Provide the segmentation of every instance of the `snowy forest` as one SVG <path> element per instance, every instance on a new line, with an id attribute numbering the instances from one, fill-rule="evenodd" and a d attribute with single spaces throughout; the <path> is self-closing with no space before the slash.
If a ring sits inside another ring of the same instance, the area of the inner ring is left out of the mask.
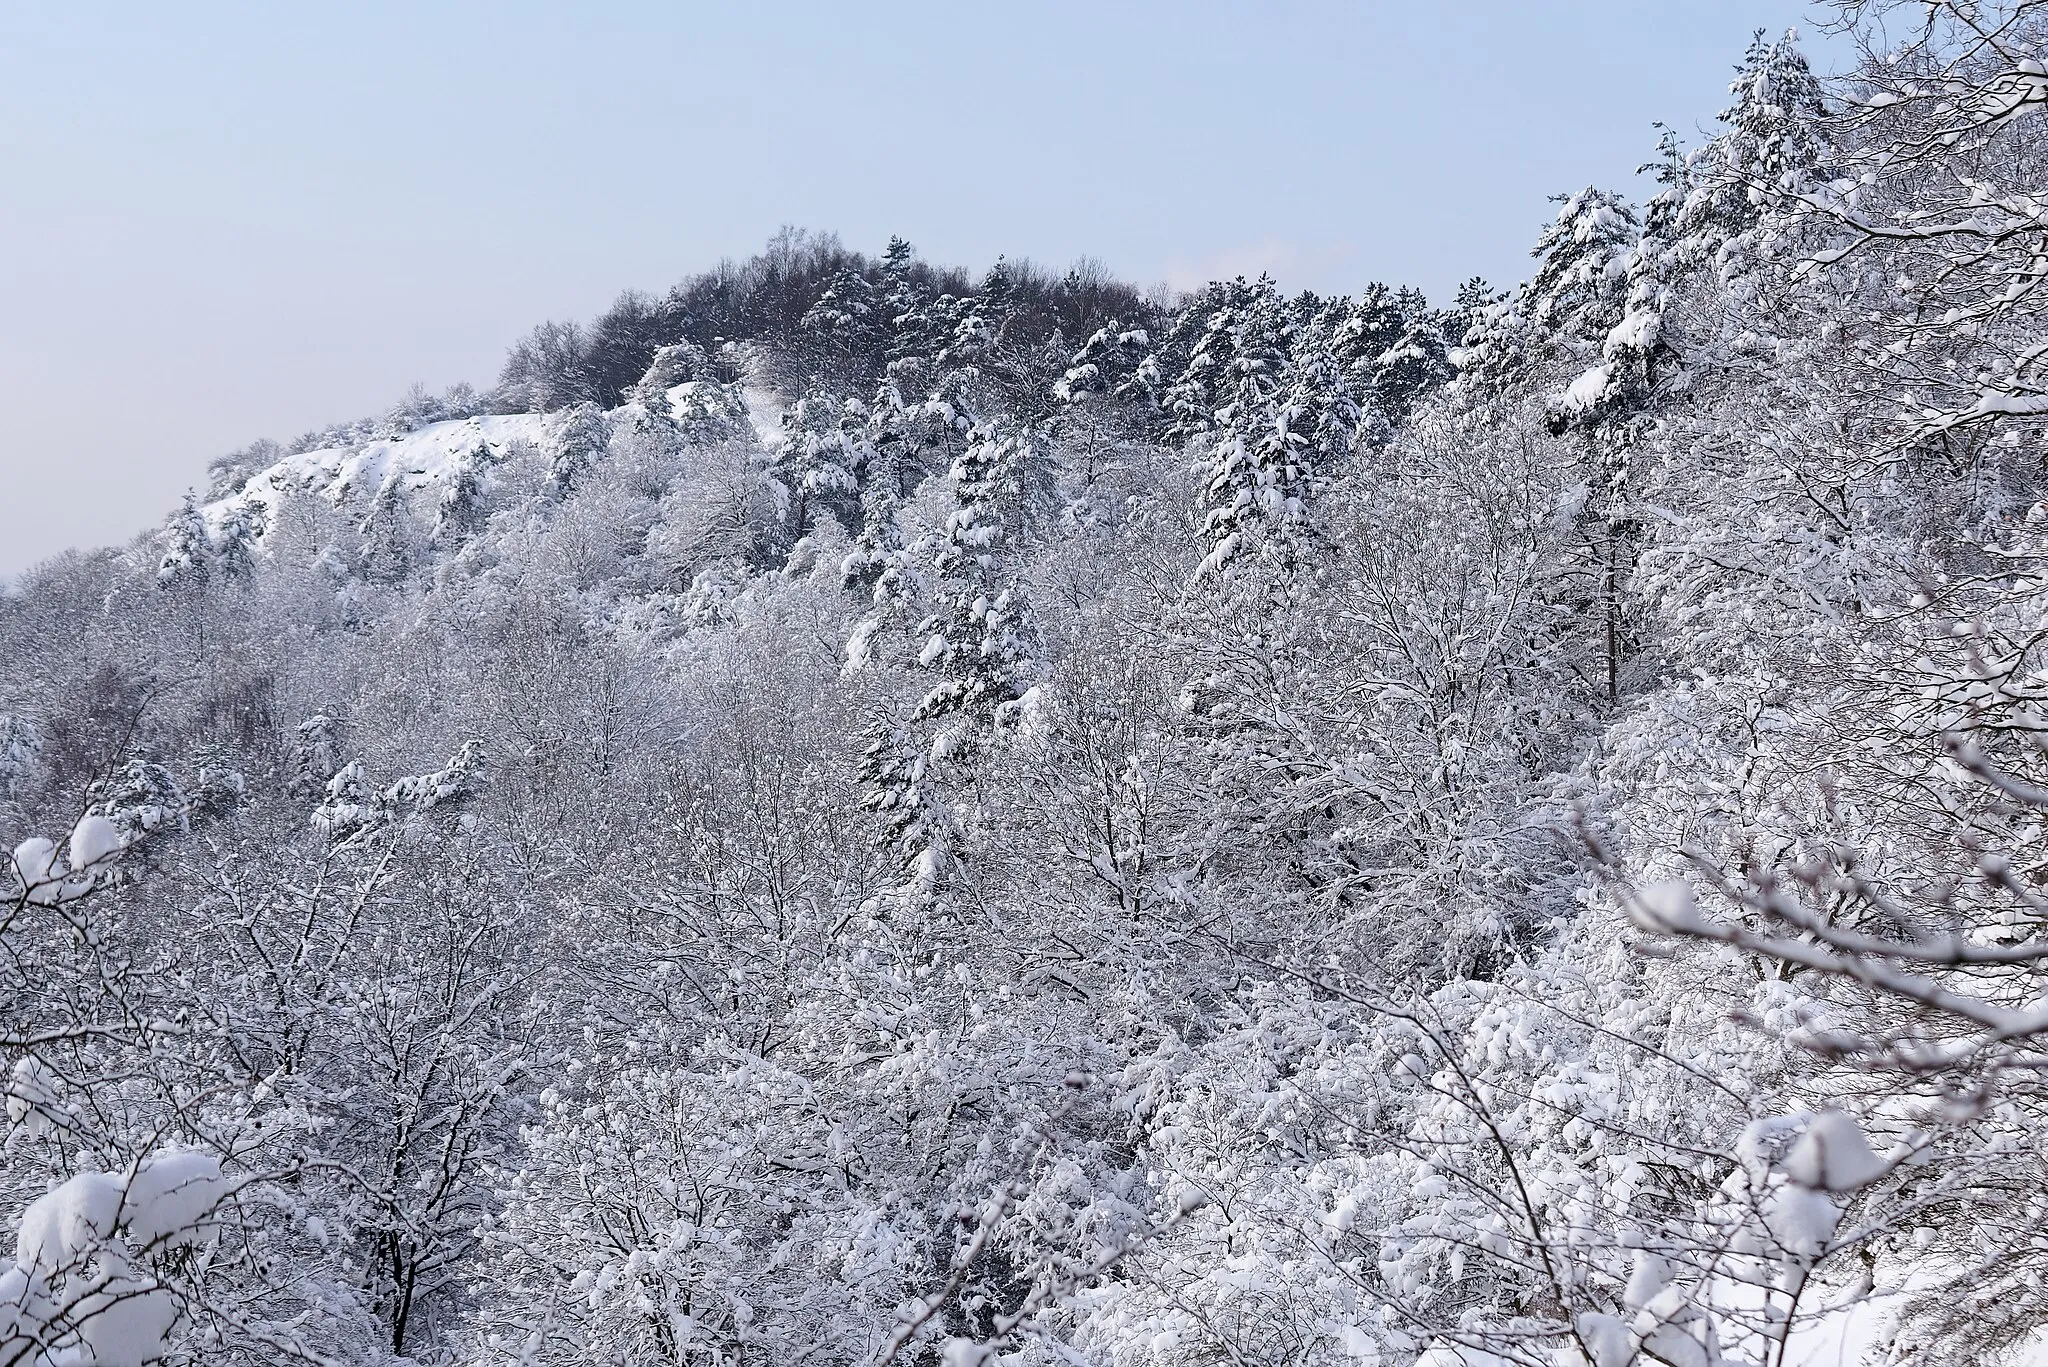
<path id="1" fill-rule="evenodd" d="M 787 229 L 763 252 L 518 341 L 492 390 L 415 391 L 382 415 L 225 455 L 166 522 L 122 548 L 58 556 L 0 597 L 0 1367 L 174 1364 L 797 1367 L 1767 1367 L 2048 1362 L 2048 567 L 2048 0 L 1840 0 L 1817 11 L 1845 60 L 1823 76 L 1789 33 L 1738 52 L 1719 124 L 1651 147 L 1647 203 L 1594 187 L 1503 210 L 1540 226 L 1525 283 L 1324 297 L 1239 278 L 1181 294 L 1011 258 L 980 274 Z"/>

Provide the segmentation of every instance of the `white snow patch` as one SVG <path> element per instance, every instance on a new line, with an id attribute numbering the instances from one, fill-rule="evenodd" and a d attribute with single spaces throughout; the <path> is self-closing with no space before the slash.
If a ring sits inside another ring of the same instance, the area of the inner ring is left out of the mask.
<path id="1" fill-rule="evenodd" d="M 1604 364 L 1592 367 L 1576 378 L 1564 393 L 1557 407 L 1573 414 L 1587 412 L 1596 406 L 1606 394 L 1613 380 L 1613 370 L 1611 366 Z"/>
<path id="2" fill-rule="evenodd" d="M 220 534 L 234 512 L 255 510 L 273 514 L 285 495 L 294 492 L 312 493 L 338 506 L 357 498 L 373 498 L 390 479 L 400 479 L 410 491 L 445 483 L 481 445 L 502 454 L 515 440 L 542 446 L 549 435 L 550 417 L 544 413 L 482 416 L 430 424 L 402 437 L 375 440 L 359 446 L 315 450 L 289 456 L 249 479 L 241 491 L 202 508 L 209 533 Z"/>
<path id="3" fill-rule="evenodd" d="M 1847 1192 L 1861 1187 L 1881 1176 L 1888 1166 L 1871 1148 L 1858 1124 L 1843 1112 L 1828 1110 L 1816 1116 L 1785 1161 L 1785 1172 L 1794 1182 L 1808 1188 L 1832 1192 Z"/>
<path id="4" fill-rule="evenodd" d="M 748 419 L 763 447 L 772 452 L 779 450 L 783 438 L 782 421 L 786 407 L 773 391 L 756 383 L 749 382 L 743 386 L 742 392 L 746 407 Z"/>
<path id="5" fill-rule="evenodd" d="M 11 855 L 16 875 L 24 887 L 32 889 L 54 878 L 58 859 L 56 844 L 45 837 L 31 837 L 18 845 Z"/>
<path id="6" fill-rule="evenodd" d="M 69 841 L 68 859 L 73 871 L 85 870 L 119 852 L 124 843 L 119 829 L 104 816 L 94 813 L 82 817 L 73 829 Z"/>

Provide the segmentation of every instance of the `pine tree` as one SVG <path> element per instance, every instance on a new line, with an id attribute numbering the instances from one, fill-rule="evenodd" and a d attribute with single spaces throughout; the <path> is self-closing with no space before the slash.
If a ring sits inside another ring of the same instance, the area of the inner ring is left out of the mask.
<path id="1" fill-rule="evenodd" d="M 1583 366 L 1592 363 L 1553 405 L 1563 421 L 1598 408 L 1613 377 L 1600 371 L 1598 361 L 1609 334 L 1623 319 L 1627 302 L 1626 266 L 1640 236 L 1637 212 L 1617 195 L 1591 188 L 1560 198 L 1561 210 L 1539 237 L 1533 252 L 1539 268 L 1520 293 L 1520 310 L 1551 347 Z"/>
<path id="2" fill-rule="evenodd" d="M 1208 510 L 1201 531 L 1210 544 L 1197 573 L 1230 575 L 1238 559 L 1252 551 L 1286 560 L 1288 542 L 1305 527 L 1317 462 L 1349 448 L 1360 421 L 1355 400 L 1328 348 L 1313 346 L 1297 368 L 1289 356 L 1300 310 L 1280 298 L 1267 278 L 1252 287 L 1237 280 L 1207 322 L 1182 375 L 1166 392 L 1173 433 L 1198 442 L 1200 498 Z"/>
<path id="3" fill-rule="evenodd" d="M 905 404 L 893 381 L 883 382 L 872 410 L 849 404 L 842 422 L 842 449 L 860 449 L 860 524 L 853 546 L 841 563 L 841 575 L 847 586 L 865 588 L 879 613 L 889 614 L 909 600 L 911 577 L 899 515 L 907 478 L 914 474 L 919 419 Z M 857 633 L 856 641 L 871 640 L 879 617 L 867 625 L 865 637 Z"/>
<path id="4" fill-rule="evenodd" d="M 909 311 L 893 318 L 887 373 L 911 392 L 929 384 L 939 368 L 940 361 L 972 310 L 972 301 L 949 294 L 929 296 L 918 293 Z"/>
<path id="5" fill-rule="evenodd" d="M 865 438 L 864 416 L 850 413 L 846 404 L 826 393 L 813 391 L 782 414 L 779 448 L 768 475 L 779 490 L 792 540 L 806 536 L 820 515 L 838 515 L 851 520 L 858 511 L 859 480 L 871 453 Z"/>
<path id="6" fill-rule="evenodd" d="M 1550 399 L 1555 430 L 1598 421 L 1604 408 L 1627 388 L 1626 379 L 1602 360 L 1605 343 L 1627 314 L 1629 262 L 1641 235 L 1635 210 L 1617 195 L 1590 188 L 1559 199 L 1561 210 L 1541 234 L 1534 249 L 1539 269 L 1519 292 L 1518 309 L 1545 345 L 1575 369 L 1575 377 L 1564 391 Z"/>
<path id="7" fill-rule="evenodd" d="M 1364 412 L 1339 362 L 1312 334 L 1305 334 L 1288 359 L 1275 436 L 1293 450 L 1292 463 L 1303 467 L 1301 481 L 1304 498 L 1317 482 L 1335 473 L 1352 452 L 1364 433 Z M 1375 432 L 1375 439 L 1384 441 L 1384 434 Z"/>
<path id="8" fill-rule="evenodd" d="M 372 583 L 395 586 L 408 581 L 414 564 L 413 528 L 404 493 L 404 475 L 394 470 L 387 475 L 356 527 L 361 539 L 355 559 L 355 567 L 364 579 Z"/>
<path id="9" fill-rule="evenodd" d="M 171 519 L 164 535 L 165 544 L 156 571 L 157 582 L 166 587 L 175 585 L 204 588 L 212 578 L 214 566 L 214 545 L 193 493 L 187 491 L 180 509 Z"/>
<path id="10" fill-rule="evenodd" d="M 985 277 L 976 293 L 964 301 L 950 339 L 935 357 L 935 372 L 930 380 L 933 398 L 961 409 L 983 407 L 992 391 L 1014 391 L 1020 383 L 1023 358 L 1011 333 L 1019 305 L 1016 287 L 1006 260 L 1000 258 Z M 971 394 L 975 396 L 963 404 L 961 397 Z"/>
<path id="11" fill-rule="evenodd" d="M 309 800 L 325 792 L 328 784 L 342 768 L 343 727 L 340 721 L 326 714 L 316 714 L 299 723 L 294 729 L 290 745 L 288 787 L 293 796 Z"/>
<path id="12" fill-rule="evenodd" d="M 1795 199 L 1831 177 L 1826 169 L 1833 157 L 1826 134 L 1828 101 L 1791 31 L 1768 43 L 1758 30 L 1729 89 L 1735 101 L 1718 116 L 1727 131 L 1710 142 L 1692 176 L 1698 192 L 1687 197 L 1683 219 L 1685 232 L 1696 234 L 1708 228 L 1723 241 L 1756 226 L 1768 211 L 1790 207 Z"/>
<path id="13" fill-rule="evenodd" d="M 1178 335 L 1192 335 L 1186 360 L 1164 389 L 1163 406 L 1170 422 L 1166 435 L 1173 440 L 1190 440 L 1220 429 L 1230 418 L 1220 416 L 1227 409 L 1236 421 L 1256 422 L 1252 414 L 1276 392 L 1287 349 L 1287 307 L 1267 276 L 1252 285 L 1240 277 L 1217 287 L 1188 310 L 1168 335 L 1169 344 Z"/>
<path id="14" fill-rule="evenodd" d="M 1385 445 L 1402 417 L 1382 410 L 1373 392 L 1374 367 L 1362 364 L 1357 349 L 1360 336 L 1358 305 L 1349 296 L 1320 301 L 1293 337 L 1288 365 L 1291 386 L 1298 387 L 1293 374 L 1304 367 L 1328 372 L 1317 387 L 1327 391 L 1339 386 L 1354 412 L 1349 424 L 1351 437 L 1343 443 L 1346 453 L 1355 441 L 1374 447 Z"/>
<path id="15" fill-rule="evenodd" d="M 893 284 L 907 280 L 916 261 L 915 249 L 907 240 L 898 235 L 892 235 L 882 255 L 881 268 L 885 278 Z"/>
<path id="16" fill-rule="evenodd" d="M 1363 399 L 1369 410 L 1383 419 L 1389 431 L 1405 423 L 1422 401 L 1452 378 L 1448 347 L 1437 315 L 1418 292 L 1403 291 L 1403 324 L 1399 334 L 1385 351 L 1375 358 Z"/>
<path id="17" fill-rule="evenodd" d="M 1128 327 L 1113 317 L 1097 330 L 1069 360 L 1067 369 L 1054 387 L 1054 397 L 1063 404 L 1081 404 L 1149 398 L 1138 381 L 1138 372 L 1150 353 L 1150 337 L 1144 328 Z"/>
<path id="18" fill-rule="evenodd" d="M 29 717 L 14 713 L 0 712 L 0 802 L 11 800 L 26 791 L 33 783 L 43 749 L 42 729 Z"/>
<path id="19" fill-rule="evenodd" d="M 877 308 L 875 287 L 861 270 L 850 267 L 839 270 L 799 323 L 806 331 L 849 353 L 864 354 L 869 342 L 879 333 L 883 320 Z"/>
<path id="20" fill-rule="evenodd" d="M 1726 130 L 1696 152 L 1685 153 L 1668 129 L 1660 136 L 1658 161 L 1641 169 L 1654 170 L 1662 189 L 1646 204 L 1641 235 L 1625 259 L 1623 310 L 1600 344 L 1604 388 L 1588 402 L 1568 401 L 1557 406 L 1559 422 L 1614 426 L 1647 407 L 1683 351 L 1714 344 L 1715 319 L 1698 320 L 1687 343 L 1673 344 L 1671 307 L 1695 273 L 1713 269 L 1726 281 L 1753 267 L 1751 238 L 1773 213 L 1785 209 L 1819 177 L 1826 154 L 1821 129 L 1827 112 L 1820 88 L 1791 36 L 1766 44 L 1759 30 L 1730 89 L 1737 101 L 1720 114 Z M 1582 375 L 1588 395 L 1597 386 Z"/>
<path id="21" fill-rule="evenodd" d="M 956 330 L 954 346 L 962 361 L 1000 346 L 1018 308 L 1016 286 L 1006 259 L 1000 256 L 985 277 L 971 301 L 971 311 Z"/>
<path id="22" fill-rule="evenodd" d="M 863 748 L 858 777 L 864 791 L 859 806 L 881 816 L 884 842 L 895 848 L 911 876 L 912 891 L 928 896 L 937 889 L 954 866 L 958 823 L 934 789 L 931 751 L 900 727 L 874 727 Z"/>
<path id="23" fill-rule="evenodd" d="M 1408 322 L 1397 293 L 1382 283 L 1372 282 L 1355 298 L 1348 297 L 1333 301 L 1325 308 L 1330 350 L 1360 387 L 1368 387 L 1379 358 L 1394 346 Z"/>
<path id="24" fill-rule="evenodd" d="M 434 544 L 446 550 L 456 549 L 482 529 L 488 517 L 487 498 L 488 471 L 499 459 L 487 442 L 480 441 L 470 451 L 455 461 L 437 502 L 435 522 L 431 534 Z"/>
<path id="25" fill-rule="evenodd" d="M 1533 334 L 1513 295 L 1495 289 L 1484 280 L 1474 276 L 1461 285 L 1451 313 L 1455 343 L 1447 356 L 1465 392 L 1498 395 L 1509 389 L 1526 367 Z"/>
<path id="26" fill-rule="evenodd" d="M 889 304 L 862 270 L 850 265 L 840 270 L 800 321 L 799 327 L 814 349 L 819 369 L 834 382 L 848 386 L 870 381 L 885 362 L 893 330 Z"/>
<path id="27" fill-rule="evenodd" d="M 1562 198 L 1560 214 L 1538 239 L 1539 269 L 1521 293 L 1521 307 L 1539 339 L 1575 376 L 1563 390 L 1546 396 L 1547 424 L 1555 435 L 1576 429 L 1586 441 L 1589 493 L 1578 514 L 1588 539 L 1581 569 L 1598 614 L 1605 643 L 1605 693 L 1610 706 L 1620 703 L 1620 666 L 1631 648 L 1625 628 L 1623 597 L 1640 531 L 1633 509 L 1633 448 L 1640 433 L 1636 419 L 1648 397 L 1658 326 L 1656 313 L 1630 314 L 1629 272 L 1638 255 L 1640 232 L 1636 212 L 1616 195 L 1589 189 Z"/>
<path id="28" fill-rule="evenodd" d="M 917 720 L 963 712 L 985 723 L 1003 724 L 1024 692 L 1033 659 L 1031 614 L 1009 568 L 1035 448 L 1028 436 L 985 425 L 978 426 L 952 467 L 956 501 L 931 560 L 938 587 L 935 609 L 915 629 L 924 639 L 917 663 L 943 676 L 914 709 Z"/>
<path id="29" fill-rule="evenodd" d="M 219 534 L 214 538 L 216 566 L 223 581 L 247 584 L 253 582 L 256 572 L 255 553 L 262 534 L 262 520 L 259 509 L 245 502 L 236 501 L 222 516 Z"/>
<path id="30" fill-rule="evenodd" d="M 545 488 L 550 500 L 559 501 L 570 493 L 587 470 L 605 453 L 611 439 L 611 426 L 603 411 L 594 403 L 578 403 L 556 415 L 549 424 L 548 461 Z"/>
<path id="31" fill-rule="evenodd" d="M 937 338 L 931 335 L 929 309 L 932 302 L 928 291 L 920 285 L 915 275 L 917 260 L 913 246 L 901 237 L 891 237 L 883 255 L 881 265 L 882 278 L 879 302 L 887 332 L 884 361 L 893 362 L 909 357 L 926 358 L 938 350 Z"/>

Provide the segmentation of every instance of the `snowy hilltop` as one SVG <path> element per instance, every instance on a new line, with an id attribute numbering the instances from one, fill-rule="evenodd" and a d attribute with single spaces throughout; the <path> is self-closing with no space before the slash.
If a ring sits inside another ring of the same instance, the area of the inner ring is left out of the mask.
<path id="1" fill-rule="evenodd" d="M 554 1365 L 1724 1367 L 2048 1361 L 2048 1095 L 2035 1095 L 2048 1038 L 2048 405 L 2043 400 L 2048 8 L 1842 4 L 1872 57 L 1823 83 L 1787 35 L 1744 54 L 1720 125 L 1693 148 L 1667 140 L 1647 204 L 1593 188 L 1558 196 L 1521 285 L 1290 295 L 1266 278 L 1146 294 L 1093 267 L 950 270 L 895 239 L 875 258 L 811 234 L 519 341 L 490 392 L 413 393 L 385 414 L 222 457 L 182 508 L 123 548 L 57 557 L 0 600 L 0 1024 L 7 1120 L 0 1172 L 0 1367 L 154 1363 Z"/>

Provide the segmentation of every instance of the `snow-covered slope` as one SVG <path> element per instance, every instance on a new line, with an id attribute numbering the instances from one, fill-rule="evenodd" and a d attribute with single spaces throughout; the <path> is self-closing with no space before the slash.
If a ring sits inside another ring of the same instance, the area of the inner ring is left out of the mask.
<path id="1" fill-rule="evenodd" d="M 431 505 L 454 480 L 479 472 L 487 485 L 496 481 L 495 471 L 517 467 L 522 460 L 552 460 L 581 433 L 589 441 L 595 409 L 478 416 L 430 423 L 405 434 L 293 453 L 204 504 L 200 510 L 208 532 L 218 539 L 238 518 L 255 530 L 259 543 L 284 498 L 308 493 L 340 508 L 374 499 L 395 480 L 408 502 Z M 674 418 L 698 437 L 730 436 L 771 450 L 778 442 L 783 403 L 771 390 L 755 385 L 725 385 L 699 380 L 674 385 L 664 392 Z M 600 415 L 599 446 L 610 432 L 647 420 L 646 408 L 631 402 Z"/>
<path id="2" fill-rule="evenodd" d="M 401 479 L 408 492 L 440 487 L 481 447 L 501 457 L 522 443 L 543 449 L 559 429 L 559 420 L 543 413 L 476 417 L 431 424 L 410 433 L 357 446 L 318 449 L 289 456 L 254 476 L 240 489 L 210 503 L 203 509 L 209 530 L 217 533 L 235 512 L 257 512 L 259 526 L 266 525 L 281 498 L 292 493 L 311 493 L 337 505 L 375 496 L 391 479 Z"/>

